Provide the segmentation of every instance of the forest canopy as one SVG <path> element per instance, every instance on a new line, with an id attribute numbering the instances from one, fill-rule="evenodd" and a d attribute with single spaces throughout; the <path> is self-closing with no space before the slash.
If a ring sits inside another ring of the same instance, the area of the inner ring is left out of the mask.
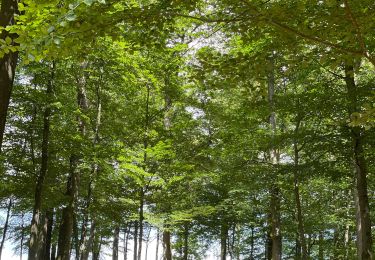
<path id="1" fill-rule="evenodd" d="M 352 259 L 373 260 L 375 189 L 374 169 L 375 155 L 375 2 L 371 0 L 134 0 L 1 0 L 0 7 L 0 258 L 4 250 L 13 250 L 15 259 L 26 257 L 30 260 L 170 259 L 273 259 Z"/>

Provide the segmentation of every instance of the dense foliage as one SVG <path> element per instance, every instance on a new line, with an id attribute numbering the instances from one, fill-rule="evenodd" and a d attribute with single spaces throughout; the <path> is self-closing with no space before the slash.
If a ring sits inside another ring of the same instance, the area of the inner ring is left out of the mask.
<path id="1" fill-rule="evenodd" d="M 369 0 L 299 0 L 276 0 L 266 1 L 244 0 L 201 1 L 137 0 L 78 0 L 60 1 L 2 0 L 0 7 L 0 183 L 1 226 L 0 259 L 6 241 L 11 242 L 15 255 L 30 259 L 87 260 L 107 257 L 139 260 L 144 259 L 372 259 L 375 195 L 374 165 L 375 67 L 375 3 Z"/>

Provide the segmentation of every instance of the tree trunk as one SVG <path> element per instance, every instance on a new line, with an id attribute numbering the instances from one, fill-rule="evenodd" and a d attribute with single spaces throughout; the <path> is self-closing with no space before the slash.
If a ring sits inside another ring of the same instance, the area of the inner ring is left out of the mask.
<path id="1" fill-rule="evenodd" d="M 141 260 L 142 251 L 143 235 L 143 223 L 144 215 L 143 217 L 144 205 L 144 191 L 142 186 L 140 193 L 140 198 L 139 215 L 139 229 L 138 246 L 138 260 Z M 147 146 L 146 147 L 147 149 Z"/>
<path id="2" fill-rule="evenodd" d="M 306 242 L 304 228 L 304 222 L 302 212 L 301 200 L 300 196 L 299 183 L 300 185 L 299 176 L 299 153 L 300 149 L 298 146 L 297 139 L 299 128 L 301 123 L 301 119 L 297 115 L 296 126 L 294 131 L 295 139 L 293 144 L 294 152 L 294 169 L 293 173 L 294 183 L 294 193 L 297 213 L 298 233 L 298 237 L 302 253 L 302 259 L 304 260 L 308 259 Z"/>
<path id="3" fill-rule="evenodd" d="M 318 255 L 318 259 L 320 260 L 324 260 L 324 238 L 323 233 L 321 230 L 319 233 L 319 242 Z"/>
<path id="4" fill-rule="evenodd" d="M 116 226 L 114 230 L 113 242 L 112 251 L 112 260 L 118 260 L 119 256 L 119 240 L 120 230 L 119 226 Z"/>
<path id="5" fill-rule="evenodd" d="M 189 225 L 190 224 L 186 223 L 184 225 L 184 241 L 183 245 L 184 243 L 183 252 L 183 260 L 188 260 L 189 250 Z"/>
<path id="6" fill-rule="evenodd" d="M 156 243 L 156 247 L 155 260 L 158 260 L 159 256 L 158 257 L 159 251 L 159 245 L 160 233 L 158 229 L 157 230 L 157 234 Z"/>
<path id="7" fill-rule="evenodd" d="M 226 260 L 227 252 L 227 247 L 228 229 L 228 225 L 226 223 L 222 223 L 221 227 L 220 238 L 220 251 L 221 249 L 220 258 L 222 260 Z"/>
<path id="8" fill-rule="evenodd" d="M 18 52 L 9 52 L 3 56 L 0 60 L 0 152 L 1 152 L 3 137 L 4 133 L 7 114 L 10 98 L 12 90 L 18 56 Z M 14 17 L 18 12 L 18 0 L 1 0 L 0 13 L 0 27 L 4 28 L 15 23 Z M 11 45 L 15 46 L 14 40 L 18 35 L 9 33 L 7 30 L 2 30 L 0 34 L 0 39 L 4 41 L 7 38 L 13 39 Z"/>
<path id="9" fill-rule="evenodd" d="M 0 245 L 0 260 L 1 260 L 2 252 L 6 238 L 7 230 L 8 230 L 8 226 L 10 215 L 12 204 L 12 199 L 9 199 L 9 204 L 8 202 L 6 217 L 3 229 L 2 239 Z"/>
<path id="10" fill-rule="evenodd" d="M 93 244 L 95 238 L 95 234 L 96 224 L 95 220 L 92 220 L 90 230 L 89 240 L 88 238 L 87 243 L 83 251 L 82 250 L 81 260 L 88 260 L 89 254 L 92 250 Z"/>
<path id="11" fill-rule="evenodd" d="M 100 258 L 100 254 L 102 243 L 103 237 L 98 238 L 97 236 L 94 241 L 95 241 L 93 245 L 93 250 L 92 255 L 93 255 L 92 259 L 95 260 L 99 260 Z"/>
<path id="12" fill-rule="evenodd" d="M 20 260 L 22 260 L 23 254 L 23 248 L 25 235 L 24 228 L 24 213 L 22 213 L 21 216 L 21 231 L 20 246 Z M 1 259 L 1 255 L 0 257 Z"/>
<path id="13" fill-rule="evenodd" d="M 272 260 L 281 260 L 282 248 L 281 228 L 280 205 L 280 189 L 275 181 L 272 181 L 270 189 L 270 213 L 271 227 L 272 255 Z M 274 62 L 274 59 L 275 58 L 271 57 L 268 59 L 269 69 L 267 77 L 268 93 L 269 104 L 271 113 L 269 118 L 269 122 L 273 137 L 276 133 L 276 119 L 274 99 L 275 87 Z M 271 140 L 272 144 L 270 155 L 271 162 L 274 166 L 279 163 L 279 155 L 274 143 L 274 140 Z M 277 178 L 277 176 L 274 177 Z"/>
<path id="14" fill-rule="evenodd" d="M 254 228 L 255 227 L 251 226 L 251 237 L 250 244 L 251 242 L 250 247 L 250 260 L 254 260 L 254 241 L 255 243 L 254 238 Z"/>
<path id="15" fill-rule="evenodd" d="M 172 260 L 171 242 L 171 235 L 169 231 L 165 230 L 163 232 L 163 249 L 164 251 L 163 256 L 163 260 Z"/>
<path id="16" fill-rule="evenodd" d="M 134 228 L 134 242 L 133 255 L 133 259 L 135 260 L 139 259 L 137 257 L 138 241 L 138 221 L 135 221 Z"/>
<path id="17" fill-rule="evenodd" d="M 93 163 L 90 174 L 90 179 L 88 187 L 88 190 L 84 212 L 84 219 L 82 225 L 81 231 L 80 246 L 79 251 L 80 249 L 80 258 L 83 259 L 86 254 L 87 248 L 87 232 L 89 220 L 89 211 L 92 199 L 92 191 L 95 178 L 98 172 L 98 165 Z M 102 108 L 101 95 L 101 79 L 96 88 L 96 97 L 97 101 L 96 114 L 96 120 L 95 125 L 93 145 L 97 145 L 99 142 L 99 130 L 101 123 Z"/>
<path id="18" fill-rule="evenodd" d="M 371 226 L 369 202 L 367 187 L 367 168 L 365 156 L 364 157 L 363 141 L 364 131 L 359 127 L 351 127 L 350 132 L 351 130 L 352 146 L 353 147 L 352 154 L 352 160 L 354 168 L 356 187 L 355 185 L 356 207 L 357 211 L 356 215 L 357 233 L 357 251 L 358 259 L 363 260 L 372 259 L 372 247 Z M 352 64 L 345 64 L 345 79 L 348 95 L 349 106 L 348 109 L 350 116 L 354 113 L 359 111 L 358 96 L 357 98 L 358 91 L 354 77 L 354 70 Z"/>
<path id="19" fill-rule="evenodd" d="M 63 209 L 62 213 L 62 217 L 59 234 L 58 245 L 58 253 L 57 260 L 69 260 L 70 256 L 71 244 L 73 232 L 74 222 L 75 206 L 78 195 L 78 191 L 79 173 L 77 170 L 77 166 L 79 161 L 79 156 L 76 154 L 72 154 L 70 157 L 70 173 L 68 181 L 67 186 L 66 196 L 68 200 L 68 205 Z M 86 80 L 85 73 L 83 70 L 83 74 L 77 79 L 77 98 L 78 108 L 82 111 L 86 111 L 88 108 L 88 103 L 86 93 Z M 79 133 L 84 137 L 86 130 L 84 121 L 80 116 L 77 119 Z M 84 70 L 87 66 L 87 62 L 83 62 L 80 69 Z"/>
<path id="20" fill-rule="evenodd" d="M 47 85 L 46 94 L 46 99 L 47 101 L 43 116 L 43 127 L 41 157 L 41 165 L 39 174 L 36 183 L 34 196 L 34 200 L 33 215 L 31 223 L 31 229 L 29 245 L 29 253 L 28 260 L 39 260 L 42 256 L 38 254 L 40 248 L 45 246 L 39 243 L 44 239 L 41 239 L 41 230 L 42 206 L 44 183 L 46 177 L 48 172 L 49 149 L 50 129 L 50 125 L 51 109 L 50 104 L 52 103 L 54 82 L 55 74 L 55 64 L 56 63 L 52 62 L 50 70 L 51 70 L 49 81 Z"/>
<path id="21" fill-rule="evenodd" d="M 130 224 L 127 224 L 129 225 L 125 227 L 124 234 L 124 260 L 127 260 L 128 244 L 130 229 Z"/>
<path id="22" fill-rule="evenodd" d="M 47 229 L 45 241 L 45 248 L 44 260 L 50 260 L 51 252 L 52 233 L 53 229 L 53 217 L 54 213 L 53 210 L 49 210 L 46 212 L 46 216 L 45 220 L 47 227 Z"/>

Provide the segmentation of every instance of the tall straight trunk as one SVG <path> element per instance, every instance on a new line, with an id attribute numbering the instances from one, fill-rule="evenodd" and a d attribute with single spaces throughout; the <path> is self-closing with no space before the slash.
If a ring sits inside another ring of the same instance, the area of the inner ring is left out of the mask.
<path id="1" fill-rule="evenodd" d="M 250 240 L 251 238 L 250 243 L 250 260 L 254 260 L 254 241 L 255 243 L 254 238 L 254 228 L 255 227 L 251 226 L 251 235 Z"/>
<path id="2" fill-rule="evenodd" d="M 221 227 L 220 236 L 220 259 L 222 260 L 226 260 L 227 252 L 227 247 L 228 229 L 228 225 L 226 223 L 222 223 Z"/>
<path id="3" fill-rule="evenodd" d="M 125 227 L 124 234 L 124 260 L 125 260 L 129 259 L 127 257 L 128 247 L 128 243 L 130 231 L 130 224 L 127 224 L 129 225 Z"/>
<path id="4" fill-rule="evenodd" d="M 45 179 L 48 173 L 49 150 L 50 128 L 50 123 L 51 109 L 50 104 L 52 103 L 53 93 L 53 89 L 55 74 L 55 64 L 56 63 L 52 62 L 50 69 L 51 70 L 47 86 L 46 93 L 46 98 L 47 102 L 44 110 L 43 117 L 43 127 L 41 157 L 41 165 L 38 177 L 36 183 L 34 195 L 34 200 L 33 215 L 31 223 L 31 229 L 29 245 L 29 252 L 28 256 L 29 260 L 39 260 L 42 256 L 37 254 L 41 251 L 38 249 L 45 246 L 39 243 L 42 242 L 41 235 L 42 230 L 40 230 L 41 226 L 42 203 L 43 197 L 43 192 Z"/>
<path id="5" fill-rule="evenodd" d="M 118 260 L 119 256 L 119 241 L 120 231 L 120 227 L 118 226 L 116 226 L 114 230 L 113 242 L 112 251 L 112 260 Z"/>
<path id="6" fill-rule="evenodd" d="M 65 194 L 68 199 L 68 204 L 62 211 L 61 224 L 60 224 L 58 241 L 58 245 L 57 260 L 70 260 L 71 243 L 73 232 L 74 218 L 73 214 L 74 214 L 75 194 L 78 188 L 78 176 L 76 172 L 77 160 L 76 156 L 70 156 L 70 175 L 68 180 L 67 189 Z"/>
<path id="7" fill-rule="evenodd" d="M 277 181 L 272 181 L 270 189 L 270 213 L 271 235 L 270 233 L 272 244 L 271 254 L 273 260 L 281 260 L 282 246 L 281 228 L 280 205 L 280 189 L 277 184 Z M 275 88 L 275 76 L 274 59 L 275 58 L 271 57 L 268 59 L 269 69 L 267 76 L 268 94 L 268 99 L 271 113 L 269 117 L 269 122 L 273 136 L 271 141 L 272 143 L 270 154 L 271 163 L 275 165 L 279 163 L 279 155 L 274 143 L 274 136 L 276 133 L 276 117 L 274 100 Z"/>
<path id="8" fill-rule="evenodd" d="M 134 235 L 133 239 L 134 241 L 133 256 L 133 260 L 137 260 L 138 258 L 137 259 L 138 239 L 138 221 L 135 221 L 134 226 Z"/>
<path id="9" fill-rule="evenodd" d="M 150 240 L 151 228 L 147 230 L 149 231 L 148 232 L 146 240 L 146 244 L 145 255 L 145 259 L 148 259 L 148 255 L 149 241 Z"/>
<path id="10" fill-rule="evenodd" d="M 299 173 L 299 153 L 301 148 L 298 147 L 297 138 L 301 122 L 301 118 L 297 115 L 296 126 L 294 131 L 295 139 L 293 144 L 294 154 L 294 169 L 293 173 L 294 185 L 294 193 L 297 213 L 298 233 L 298 238 L 302 253 L 302 259 L 305 260 L 308 258 L 306 242 L 304 228 L 304 222 L 302 212 L 301 200 L 300 195 L 299 184 L 300 186 Z"/>
<path id="11" fill-rule="evenodd" d="M 57 247 L 56 243 L 53 243 L 52 246 L 51 250 L 51 254 L 50 258 L 51 260 L 55 260 L 56 259 L 56 255 Z"/>
<path id="12" fill-rule="evenodd" d="M 87 232 L 89 220 L 89 211 L 92 199 L 93 201 L 92 195 L 92 191 L 94 183 L 95 178 L 98 172 L 98 166 L 95 162 L 91 168 L 89 185 L 88 186 L 88 191 L 86 200 L 86 204 L 84 210 L 84 217 L 81 229 L 80 248 L 79 247 L 80 253 L 80 258 L 83 259 L 86 254 L 87 248 Z M 102 81 L 101 76 L 96 88 L 96 103 L 97 101 L 96 110 L 96 119 L 94 133 L 93 146 L 97 145 L 99 142 L 99 130 L 101 123 L 102 110 L 101 93 L 101 85 Z"/>
<path id="13" fill-rule="evenodd" d="M 82 253 L 81 258 L 81 260 L 88 260 L 89 254 L 92 250 L 95 237 L 95 234 L 96 224 L 95 220 L 92 220 L 91 224 L 89 237 L 86 244 L 85 249 Z"/>
<path id="14" fill-rule="evenodd" d="M 189 250 L 189 225 L 190 224 L 186 223 L 184 225 L 184 231 L 183 236 L 184 234 L 183 251 L 183 260 L 188 260 Z"/>
<path id="15" fill-rule="evenodd" d="M 144 191 L 142 186 L 140 193 L 140 197 L 139 216 L 139 228 L 138 247 L 138 256 L 137 254 L 138 260 L 141 260 L 142 253 L 143 235 L 143 229 L 144 211 Z"/>
<path id="16" fill-rule="evenodd" d="M 53 210 L 49 210 L 46 212 L 46 216 L 45 220 L 47 228 L 46 236 L 45 241 L 45 248 L 44 252 L 45 252 L 43 260 L 50 260 L 51 252 L 52 235 L 53 227 L 53 217 L 54 213 Z"/>
<path id="17" fill-rule="evenodd" d="M 73 232 L 74 222 L 75 206 L 78 195 L 79 172 L 77 171 L 77 167 L 79 160 L 80 155 L 75 154 L 70 155 L 70 166 L 69 177 L 67 185 L 67 189 L 65 194 L 68 199 L 68 202 L 62 212 L 62 218 L 59 232 L 58 245 L 58 249 L 57 260 L 69 260 L 70 258 L 71 244 Z M 77 98 L 78 108 L 83 112 L 88 109 L 88 103 L 86 93 L 86 79 L 84 70 L 87 66 L 87 62 L 83 62 L 80 67 L 83 71 L 82 75 L 77 79 Z M 86 128 L 84 120 L 78 116 L 77 121 L 78 130 L 81 135 L 84 136 L 86 132 Z"/>
<path id="18" fill-rule="evenodd" d="M 94 260 L 99 260 L 100 258 L 100 254 L 101 248 L 103 241 L 103 237 L 99 236 L 101 237 L 97 237 L 94 239 L 92 254 L 93 257 L 91 258 Z"/>
<path id="19" fill-rule="evenodd" d="M 77 215 L 74 212 L 73 217 L 73 244 L 75 252 L 75 259 L 78 260 L 79 260 L 80 256 L 80 245 L 78 225 Z"/>
<path id="20" fill-rule="evenodd" d="M 7 210 L 6 217 L 3 229 L 2 238 L 0 245 L 0 260 L 1 260 L 2 252 L 6 238 L 7 230 L 8 230 L 10 214 L 12 205 L 12 199 L 9 199 L 9 202 L 7 206 Z"/>
<path id="21" fill-rule="evenodd" d="M 163 249 L 164 251 L 163 256 L 163 260 L 172 260 L 171 240 L 171 235 L 170 231 L 166 230 L 164 230 L 163 233 Z"/>
<path id="22" fill-rule="evenodd" d="M 156 246 L 155 259 L 156 260 L 158 260 L 159 256 L 158 257 L 159 251 L 159 247 L 160 233 L 158 229 L 157 230 Z"/>
<path id="23" fill-rule="evenodd" d="M 324 260 L 324 238 L 323 233 L 321 230 L 319 233 L 319 237 L 318 258 L 320 260 Z"/>
<path id="24" fill-rule="evenodd" d="M 363 141 L 364 131 L 359 127 L 352 127 L 350 128 L 352 143 L 352 160 L 355 178 L 356 215 L 357 233 L 357 253 L 358 259 L 365 260 L 372 259 L 372 248 L 371 225 L 369 202 L 367 187 L 367 168 L 365 156 L 364 157 Z M 354 112 L 359 112 L 358 91 L 355 81 L 353 64 L 346 63 L 345 66 L 345 81 L 347 89 L 349 105 L 348 110 L 350 117 Z"/>
<path id="25" fill-rule="evenodd" d="M 25 235 L 24 228 L 24 213 L 22 213 L 21 216 L 21 231 L 20 246 L 20 260 L 22 260 L 23 254 L 23 248 Z"/>
<path id="26" fill-rule="evenodd" d="M 18 52 L 9 52 L 0 58 L 0 153 L 2 147 L 3 137 L 5 129 L 6 120 L 9 103 L 12 90 L 18 56 Z M 0 27 L 4 28 L 15 23 L 14 17 L 18 12 L 18 0 L 1 0 L 0 13 Z M 12 41 L 11 45 L 16 45 L 14 41 L 18 35 L 10 33 L 6 30 L 1 30 L 0 37 L 1 40 L 5 41 L 6 38 L 10 38 Z"/>

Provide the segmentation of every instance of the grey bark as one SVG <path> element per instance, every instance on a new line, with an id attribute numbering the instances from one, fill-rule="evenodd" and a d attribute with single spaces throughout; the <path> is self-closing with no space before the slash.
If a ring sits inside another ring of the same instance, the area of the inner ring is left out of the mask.
<path id="1" fill-rule="evenodd" d="M 113 242 L 112 251 L 112 260 L 118 260 L 119 256 L 119 240 L 120 230 L 119 226 L 116 226 L 114 230 Z"/>
<path id="2" fill-rule="evenodd" d="M 270 234 L 272 244 L 271 245 L 271 252 L 268 254 L 271 255 L 273 260 L 281 260 L 282 248 L 281 226 L 280 207 L 280 189 L 274 180 L 270 188 L 270 223 L 271 227 Z M 271 113 L 269 118 L 269 122 L 273 136 L 276 134 L 276 117 L 274 100 L 275 88 L 275 78 L 274 57 L 269 57 L 268 62 L 269 68 L 267 76 L 268 94 L 268 100 L 270 108 Z M 272 146 L 270 153 L 270 159 L 272 164 L 276 165 L 279 161 L 279 155 L 273 140 L 271 140 Z"/>
<path id="3" fill-rule="evenodd" d="M 350 131 L 352 142 L 352 160 L 355 178 L 355 190 L 356 206 L 357 214 L 356 212 L 357 235 L 357 259 L 364 260 L 372 259 L 372 247 L 371 224 L 369 202 L 367 187 L 367 176 L 368 172 L 366 162 L 367 164 L 364 154 L 363 142 L 364 132 L 360 127 L 351 127 Z M 345 66 L 345 81 L 347 89 L 349 105 L 348 110 L 350 116 L 355 112 L 359 112 L 358 89 L 354 77 L 354 71 L 353 64 L 346 63 Z"/>
<path id="4" fill-rule="evenodd" d="M 12 205 L 12 199 L 9 199 L 9 202 L 7 206 L 7 210 L 6 217 L 3 229 L 2 238 L 0 245 L 0 260 L 1 260 L 3 248 L 4 248 L 4 244 L 6 239 L 7 232 L 9 225 L 9 221 Z"/>
<path id="5" fill-rule="evenodd" d="M 1 151 L 2 145 L 9 103 L 12 90 L 18 56 L 18 52 L 9 52 L 3 56 L 0 60 L 0 153 Z M 18 11 L 18 0 L 2 0 L 0 10 L 0 27 L 4 28 L 9 25 L 13 25 L 15 22 L 14 18 Z M 13 41 L 10 45 L 15 45 L 14 40 L 18 36 L 15 34 L 11 34 L 6 30 L 2 30 L 0 34 L 0 39 L 4 40 L 9 37 Z"/>
<path id="6" fill-rule="evenodd" d="M 42 154 L 40 171 L 37 178 L 34 195 L 34 200 L 33 215 L 31 223 L 31 229 L 29 245 L 29 249 L 28 260 L 37 260 L 41 258 L 43 253 L 40 248 L 45 246 L 39 243 L 43 243 L 42 232 L 41 228 L 42 208 L 43 192 L 45 179 L 48 173 L 49 151 L 50 127 L 51 108 L 50 105 L 52 103 L 54 82 L 55 74 L 55 64 L 56 63 L 52 62 L 50 70 L 50 76 L 46 91 L 46 98 L 47 102 L 44 110 L 43 117 L 43 124 L 42 145 L 41 150 Z"/>

